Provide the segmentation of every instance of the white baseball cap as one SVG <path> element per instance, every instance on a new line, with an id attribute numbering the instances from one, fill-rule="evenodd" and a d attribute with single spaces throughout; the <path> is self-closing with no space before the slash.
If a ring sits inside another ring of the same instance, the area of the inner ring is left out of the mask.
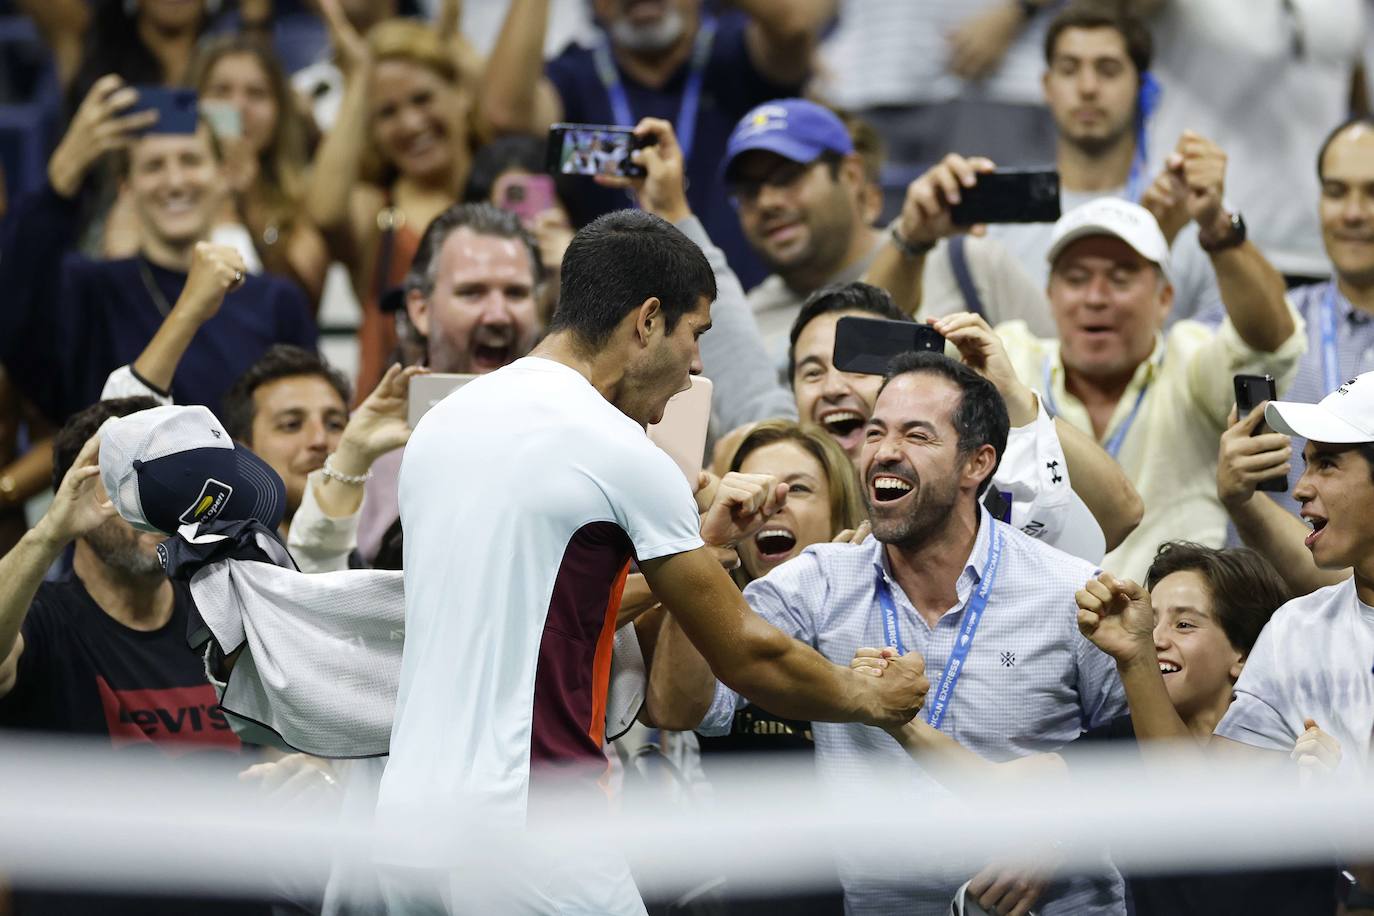
<path id="1" fill-rule="evenodd" d="M 1149 211 L 1135 203 L 1114 197 L 1101 197 L 1064 213 L 1054 226 L 1047 258 L 1052 266 L 1067 246 L 1081 238 L 1104 235 L 1119 238 L 1144 258 L 1158 266 L 1168 278 L 1170 274 L 1169 246 L 1156 219 Z"/>
<path id="2" fill-rule="evenodd" d="M 1279 432 L 1317 442 L 1336 444 L 1358 444 L 1374 442 L 1374 372 L 1368 372 L 1348 381 L 1326 396 L 1318 404 L 1278 401 L 1271 402 L 1266 406 L 1265 419 L 1270 427 Z"/>
<path id="3" fill-rule="evenodd" d="M 245 447 L 238 447 L 207 407 L 170 405 L 151 408 L 105 421 L 100 430 L 99 466 L 103 483 L 118 514 L 139 530 L 174 534 L 180 526 L 220 518 L 226 521 L 254 519 L 274 529 L 284 514 L 286 500 L 283 482 L 273 469 Z"/>

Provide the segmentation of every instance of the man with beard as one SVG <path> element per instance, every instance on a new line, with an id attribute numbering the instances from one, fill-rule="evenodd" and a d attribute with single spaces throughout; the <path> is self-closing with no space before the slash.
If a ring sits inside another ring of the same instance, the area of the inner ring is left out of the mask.
<path id="1" fill-rule="evenodd" d="M 1044 44 L 1045 70 L 1042 79 L 1044 98 L 1056 126 L 1056 167 L 1060 174 L 1063 212 L 1100 197 L 1119 197 L 1140 203 L 1155 213 L 1172 244 L 1172 264 L 1175 301 L 1170 319 L 1189 318 L 1212 310 L 1219 321 L 1222 307 L 1216 278 L 1206 253 L 1198 246 L 1198 225 L 1190 222 L 1183 200 L 1187 189 L 1181 176 L 1182 159 L 1206 141 L 1186 134 L 1167 168 L 1152 181 L 1146 170 L 1141 119 L 1147 117 L 1155 89 L 1148 71 L 1152 55 L 1151 35 L 1145 23 L 1118 5 L 1079 3 L 1062 10 L 1049 25 Z M 1047 286 L 1051 223 L 999 224 L 988 227 L 988 237 L 1003 244 L 1042 290 Z"/>
<path id="2" fill-rule="evenodd" d="M 479 101 L 479 116 L 498 132 L 542 133 L 555 121 L 632 126 L 647 116 L 671 122 L 678 134 L 687 165 L 689 204 L 715 245 L 719 246 L 747 289 L 764 277 L 764 271 L 745 241 L 717 173 L 728 136 L 738 119 L 754 106 L 770 98 L 797 96 L 810 70 L 811 55 L 821 28 L 834 15 L 835 0 L 734 0 L 732 12 L 713 16 L 700 0 L 595 0 L 592 11 L 603 30 L 591 46 L 571 45 L 545 66 L 543 51 L 550 0 L 512 0 L 485 73 Z M 577 196 L 567 202 L 576 226 L 627 204 L 625 196 L 610 188 L 580 181 Z"/>
<path id="3" fill-rule="evenodd" d="M 137 531 L 115 514 L 97 475 L 98 430 L 105 420 L 156 406 L 149 398 L 128 398 L 97 403 L 73 416 L 54 441 L 54 500 L 45 515 L 0 562 L 0 727 L 70 735 L 96 736 L 107 740 L 114 752 L 155 748 L 172 757 L 197 753 L 242 754 L 244 749 L 224 718 L 200 657 L 186 645 L 188 596 L 174 588 L 164 574 L 155 549 L 165 536 Z M 19 913 L 236 913 L 265 911 L 235 903 L 178 900 L 170 897 L 136 901 L 21 893 L 16 894 Z M 45 583 L 44 573 L 74 543 L 71 577 Z"/>
<path id="4" fill-rule="evenodd" d="M 920 650 L 932 672 L 944 672 L 924 711 L 932 725 L 1002 761 L 1063 744 L 1124 711 L 1123 691 L 1109 660 L 1078 633 L 1073 595 L 1095 569 L 996 520 L 979 503 L 1006 447 L 1009 424 L 1007 406 L 991 381 L 944 355 L 916 352 L 895 359 L 867 424 L 859 466 L 874 537 L 861 544 L 815 544 L 744 589 L 748 604 L 766 620 L 835 661 L 851 660 L 854 649 L 873 644 Z M 653 660 L 650 716 L 659 724 L 695 722 L 705 734 L 726 729 L 746 700 L 715 679 L 672 621 L 661 632 Z M 910 767 L 913 796 L 894 800 L 894 810 L 908 810 L 945 790 L 907 757 L 891 737 L 851 725 L 815 722 L 814 727 L 818 772 L 839 789 L 860 784 L 877 768 Z M 971 875 L 955 873 L 914 881 L 877 862 L 855 860 L 840 851 L 838 858 L 848 913 L 947 914 L 954 890 Z M 1054 881 L 1049 876 L 1023 873 L 1026 897 L 1045 896 L 1036 908 L 1045 914 L 1122 912 L 1121 882 L 1115 875 Z"/>

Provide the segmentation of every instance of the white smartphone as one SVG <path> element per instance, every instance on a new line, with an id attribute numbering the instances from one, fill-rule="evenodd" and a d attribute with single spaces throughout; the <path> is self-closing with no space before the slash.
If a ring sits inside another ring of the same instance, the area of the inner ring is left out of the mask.
<path id="1" fill-rule="evenodd" d="M 427 411 L 454 391 L 462 387 L 478 376 L 474 374 L 456 374 L 435 373 L 416 376 L 410 380 L 408 392 L 408 422 L 412 430 Z"/>
<path id="2" fill-rule="evenodd" d="M 199 112 L 209 124 L 217 139 L 222 140 L 239 140 L 242 136 L 242 117 L 239 109 L 232 104 L 227 102 L 202 100 L 199 105 Z"/>
<path id="3" fill-rule="evenodd" d="M 661 421 L 646 428 L 649 438 L 672 458 L 687 478 L 690 486 L 695 491 L 703 463 L 711 411 L 712 385 L 710 380 L 702 376 L 692 376 L 689 388 L 673 396 L 668 403 Z"/>

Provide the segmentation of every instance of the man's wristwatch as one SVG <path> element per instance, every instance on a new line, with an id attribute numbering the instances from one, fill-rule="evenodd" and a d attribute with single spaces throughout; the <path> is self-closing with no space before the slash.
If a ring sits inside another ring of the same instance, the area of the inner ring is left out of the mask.
<path id="1" fill-rule="evenodd" d="M 1207 253 L 1216 253 L 1240 246 L 1247 240 L 1247 228 L 1243 218 L 1239 212 L 1230 213 L 1228 224 L 1219 237 L 1210 238 L 1206 231 L 1199 231 L 1198 239 L 1201 248 Z"/>

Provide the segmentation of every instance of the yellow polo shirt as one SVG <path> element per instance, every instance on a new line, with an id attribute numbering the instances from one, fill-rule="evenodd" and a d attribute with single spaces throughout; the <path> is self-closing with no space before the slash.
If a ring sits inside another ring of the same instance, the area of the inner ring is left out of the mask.
<path id="1" fill-rule="evenodd" d="M 1293 379 L 1307 344 L 1303 321 L 1288 304 L 1297 330 L 1275 353 L 1263 353 L 1244 344 L 1228 318 L 1217 328 L 1191 320 L 1179 321 L 1157 339 L 1150 357 L 1139 366 L 1111 418 L 1101 445 L 1120 444 L 1116 456 L 1140 494 L 1146 509 L 1140 526 L 1103 561 L 1103 569 L 1142 582 L 1159 545 L 1169 540 L 1187 540 L 1218 548 L 1225 543 L 1228 518 L 1216 495 L 1215 475 L 1220 436 L 1234 402 L 1233 375 L 1243 373 L 1273 375 L 1281 394 Z M 1053 412 L 1091 435 L 1093 430 L 1087 409 L 1066 390 L 1058 340 L 1035 337 L 1023 321 L 1010 321 L 996 328 L 1022 381 L 1042 394 Z"/>

